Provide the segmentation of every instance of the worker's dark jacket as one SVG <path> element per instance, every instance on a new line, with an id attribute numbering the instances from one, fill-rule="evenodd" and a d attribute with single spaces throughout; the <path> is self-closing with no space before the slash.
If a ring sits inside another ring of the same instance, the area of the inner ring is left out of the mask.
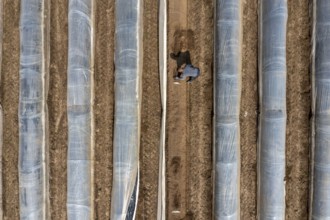
<path id="1" fill-rule="evenodd" d="M 190 54 L 189 51 L 184 51 L 186 52 L 177 52 L 179 53 L 173 56 L 170 57 L 174 59 L 177 61 L 177 68 L 178 68 L 183 64 L 191 64 Z"/>

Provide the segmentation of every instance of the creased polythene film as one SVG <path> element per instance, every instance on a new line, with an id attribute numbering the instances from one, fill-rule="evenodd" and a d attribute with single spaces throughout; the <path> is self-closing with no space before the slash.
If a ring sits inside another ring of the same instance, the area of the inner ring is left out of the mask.
<path id="1" fill-rule="evenodd" d="M 241 0 L 233 0 L 229 1 L 223 0 L 217 0 L 215 11 L 215 52 L 214 101 L 214 138 L 215 136 L 214 145 L 214 202 L 213 213 L 214 219 L 218 219 L 235 220 L 240 219 L 240 192 L 239 188 L 240 178 L 240 127 L 239 120 L 241 89 L 241 66 L 242 56 L 241 52 L 242 44 L 242 4 Z"/>
<path id="2" fill-rule="evenodd" d="M 310 219 L 319 220 L 330 219 L 330 135 L 330 33 L 330 1 L 326 0 L 314 0 L 312 5 L 313 13 L 313 32 L 312 75 L 313 94 L 312 98 L 313 100 L 312 109 L 313 113 L 312 124 L 312 147 L 311 168 L 312 172 L 311 179 L 311 206 Z"/>
<path id="3" fill-rule="evenodd" d="M 68 93 L 67 97 L 68 121 L 68 147 L 67 164 L 68 166 L 67 179 L 68 186 L 67 191 L 67 211 L 69 220 L 84 220 L 93 219 L 93 176 L 92 172 L 93 164 L 93 45 L 93 0 L 69 0 L 69 28 L 68 61 Z"/>
<path id="4" fill-rule="evenodd" d="M 25 0 L 21 1 L 20 22 L 20 83 L 19 106 L 19 182 L 20 204 L 20 219 L 29 220 L 48 219 L 48 183 L 47 160 L 47 108 L 46 104 L 47 94 L 48 62 L 48 0 Z"/>
<path id="5" fill-rule="evenodd" d="M 288 12 L 287 5 L 287 0 L 261 0 L 260 5 L 259 32 L 259 95 L 260 109 L 259 124 L 258 157 L 258 219 L 264 220 L 269 219 L 285 219 L 285 151 L 286 119 L 287 117 L 286 110 L 286 37 Z"/>
<path id="6" fill-rule="evenodd" d="M 134 193 L 135 186 L 139 180 L 138 177 L 140 134 L 141 83 L 142 65 L 143 58 L 142 57 L 142 29 L 142 12 L 143 4 L 142 0 L 116 0 L 116 5 L 115 9 L 116 13 L 115 40 L 115 106 L 114 129 L 113 154 L 113 178 L 111 208 L 111 220 L 117 220 L 134 219 L 134 216 L 127 216 L 130 205 L 136 207 L 136 200 L 132 202 L 131 198 Z M 135 197 L 138 198 L 138 187 Z"/>

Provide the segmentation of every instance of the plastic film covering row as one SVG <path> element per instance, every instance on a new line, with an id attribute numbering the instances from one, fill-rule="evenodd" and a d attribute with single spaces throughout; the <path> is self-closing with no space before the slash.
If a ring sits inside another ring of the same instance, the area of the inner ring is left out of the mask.
<path id="1" fill-rule="evenodd" d="M 19 185 L 20 207 L 20 219 L 29 220 L 48 219 L 48 183 L 47 160 L 47 121 L 48 123 L 46 101 L 47 97 L 48 61 L 48 0 L 25 0 L 21 1 L 20 32 L 20 82 L 19 105 Z"/>
<path id="2" fill-rule="evenodd" d="M 214 144 L 214 204 L 213 211 L 214 219 L 236 220 L 240 218 L 240 197 L 239 193 L 240 171 L 240 129 L 239 120 L 241 89 L 241 69 L 242 27 L 242 4 L 241 0 L 233 0 L 229 1 L 223 0 L 217 0 L 215 12 L 215 74 L 214 79 L 215 97 L 214 112 L 215 112 L 214 135 L 215 139 Z"/>
<path id="3" fill-rule="evenodd" d="M 143 4 L 142 0 L 117 0 L 115 4 L 116 13 L 115 38 L 116 42 L 115 47 L 115 107 L 113 153 L 113 178 L 111 208 L 111 220 L 118 220 L 133 219 L 135 214 L 136 204 L 136 200 L 138 198 L 138 187 L 135 185 L 138 184 L 140 129 L 141 76 L 142 72 L 142 28 L 142 10 Z M 132 200 L 132 197 L 136 199 Z"/>
<path id="4" fill-rule="evenodd" d="M 167 97 L 167 0 L 159 0 L 159 46 L 159 71 L 160 77 L 161 99 L 162 112 L 161 129 L 160 141 L 159 150 L 159 169 L 158 192 L 157 219 L 160 220 L 165 220 L 166 216 L 166 168 L 165 155 L 166 123 L 167 105 L 166 107 Z"/>
<path id="5" fill-rule="evenodd" d="M 67 203 L 68 219 L 73 220 L 83 220 L 92 219 L 93 215 L 93 181 L 92 183 L 93 152 L 93 65 L 93 0 L 69 0 L 69 15 L 68 19 L 69 25 L 68 66 L 68 94 L 67 98 L 68 118 L 68 152 L 67 163 L 68 167 L 67 182 L 68 186 L 67 193 Z"/>
<path id="6" fill-rule="evenodd" d="M 259 85 L 260 105 L 259 128 L 258 153 L 258 219 L 285 219 L 285 154 L 286 116 L 286 37 L 288 10 L 287 7 L 287 0 L 261 0 L 260 4 L 259 37 Z"/>
<path id="7" fill-rule="evenodd" d="M 330 141 L 330 33 L 330 1 L 326 0 L 314 0 L 312 5 L 313 13 L 313 42 L 312 65 L 313 100 L 312 111 L 313 111 L 312 126 L 312 158 L 311 163 L 312 167 L 311 186 L 311 206 L 310 219 L 317 220 L 330 219 L 330 149 L 329 145 Z"/>

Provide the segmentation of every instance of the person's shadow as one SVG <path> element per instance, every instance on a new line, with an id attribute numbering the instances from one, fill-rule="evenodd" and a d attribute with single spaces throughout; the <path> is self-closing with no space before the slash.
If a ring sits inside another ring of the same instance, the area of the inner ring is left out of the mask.
<path id="1" fill-rule="evenodd" d="M 188 30 L 176 30 L 174 33 L 174 44 L 173 44 L 171 49 L 173 53 L 177 54 L 178 52 L 183 51 L 192 50 L 192 49 L 194 45 L 194 32 L 190 29 Z"/>

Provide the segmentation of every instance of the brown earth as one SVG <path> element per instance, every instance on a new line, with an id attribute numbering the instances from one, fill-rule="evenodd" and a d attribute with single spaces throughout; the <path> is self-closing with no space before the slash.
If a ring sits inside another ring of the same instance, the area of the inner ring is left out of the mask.
<path id="1" fill-rule="evenodd" d="M 50 52 L 49 83 L 48 105 L 49 115 L 49 146 L 50 186 L 50 214 L 53 219 L 66 219 L 67 217 L 66 209 L 67 171 L 67 140 L 68 136 L 67 131 L 68 127 L 67 120 L 67 98 L 66 94 L 67 88 L 67 62 L 68 56 L 67 52 L 68 46 L 68 10 L 66 2 L 54 0 L 50 2 L 51 6 L 50 15 Z"/>
<path id="2" fill-rule="evenodd" d="M 167 107 L 166 143 L 167 193 L 167 200 L 166 204 L 167 208 L 167 219 L 185 219 L 188 205 L 188 200 L 187 189 L 189 182 L 188 172 L 187 171 L 189 148 L 188 139 L 189 141 L 188 120 L 188 98 L 189 85 L 188 85 L 183 81 L 178 85 L 174 84 L 173 76 L 176 70 L 176 61 L 170 60 L 168 68 Z M 182 50 L 190 49 L 187 44 L 187 6 L 188 0 L 170 0 L 168 3 L 168 55 L 171 51 L 176 53 Z"/>
<path id="3" fill-rule="evenodd" d="M 241 105 L 240 117 L 241 135 L 241 179 L 240 183 L 241 189 L 240 188 L 241 194 L 240 198 L 241 202 L 241 219 L 256 219 L 257 207 L 256 197 L 257 189 L 257 150 L 258 104 L 258 84 L 257 86 L 258 78 L 258 32 L 258 0 L 252 0 L 248 1 L 246 0 L 243 4 L 243 27 L 242 70 L 242 82 Z"/>
<path id="4" fill-rule="evenodd" d="M 212 160 L 213 44 L 213 0 L 179 0 L 186 3 L 174 12 L 170 7 L 169 16 L 168 53 L 178 49 L 177 38 L 183 32 L 188 40 L 187 48 L 191 51 L 192 63 L 201 68 L 201 76 L 190 85 L 173 85 L 172 76 L 175 65 L 173 60 L 168 60 L 169 68 L 167 144 L 168 210 L 168 219 L 178 219 L 171 214 L 174 207 L 179 207 L 181 214 L 179 219 L 194 219 L 208 220 L 212 218 L 212 182 L 211 178 Z M 287 51 L 288 74 L 287 89 L 288 116 L 287 139 L 287 162 L 286 195 L 287 201 L 286 218 L 292 220 L 307 219 L 308 208 L 309 144 L 310 82 L 309 83 L 310 27 L 308 0 L 289 0 L 289 9 Z M 95 6 L 95 104 L 94 108 L 95 118 L 95 219 L 109 219 L 112 177 L 112 157 L 114 69 L 113 59 L 114 45 L 114 0 L 97 0 Z M 66 104 L 67 45 L 68 41 L 67 0 L 51 0 L 50 67 L 50 83 L 48 100 L 50 132 L 50 183 L 51 215 L 52 219 L 66 219 L 66 181 L 67 127 Z M 157 1 L 144 0 L 144 47 L 143 88 L 140 161 L 141 181 L 137 219 L 156 219 L 158 176 L 158 161 L 161 113 L 158 65 L 158 18 Z M 19 22 L 20 0 L 4 0 L 3 39 L 3 54 L 0 93 L 4 116 L 3 175 L 3 199 L 4 219 L 19 219 L 18 170 L 18 116 L 19 68 Z M 256 219 L 256 185 L 258 93 L 257 79 L 258 25 L 258 0 L 244 0 L 243 5 L 243 61 L 242 84 L 241 125 L 241 219 Z M 179 28 L 173 23 L 179 16 L 185 23 Z M 174 178 L 179 178 L 179 191 L 171 185 Z M 169 0 L 170 4 L 178 4 L 178 0 Z"/>
<path id="5" fill-rule="evenodd" d="M 3 132 L 4 130 L 3 139 L 3 159 L 2 163 L 3 167 L 3 202 L 4 220 L 19 219 L 19 201 L 18 168 L 18 105 L 19 83 L 19 54 L 20 50 L 19 45 L 19 25 L 20 1 L 3 0 L 3 7 L 3 44 L 1 82 L 1 91 L 4 122 Z"/>
<path id="6" fill-rule="evenodd" d="M 212 219 L 211 209 L 212 205 L 212 181 L 211 177 L 212 169 L 212 146 L 213 134 L 212 130 L 213 112 L 213 25 L 213 0 L 189 0 L 188 7 L 188 12 L 197 12 L 188 16 L 188 29 L 192 30 L 194 34 L 194 45 L 191 51 L 192 63 L 200 68 L 201 72 L 201 76 L 188 87 L 188 130 L 189 134 L 188 145 L 188 173 L 189 181 L 188 190 L 187 207 L 188 214 L 187 219 Z"/>
<path id="7" fill-rule="evenodd" d="M 94 82 L 95 100 L 94 108 L 95 130 L 95 155 L 94 162 L 95 206 L 95 219 L 110 219 L 110 203 L 112 180 L 112 146 L 114 107 L 114 64 L 113 60 L 114 56 L 114 0 L 96 0 L 95 4 L 95 57 L 94 62 L 95 66 L 94 73 Z"/>
<path id="8" fill-rule="evenodd" d="M 152 0 L 144 0 L 144 26 L 143 37 L 144 61 L 142 81 L 142 108 L 141 112 L 142 116 L 141 125 L 140 167 L 140 189 L 137 219 L 157 219 L 158 174 L 159 164 L 159 148 L 160 138 L 161 116 L 160 80 L 159 76 L 158 53 L 158 1 Z"/>
<path id="9" fill-rule="evenodd" d="M 292 1 L 288 1 L 288 15 L 287 50 L 287 121 L 286 158 L 286 219 L 308 219 L 309 180 L 309 137 L 311 101 L 310 91 L 311 87 L 309 71 L 309 64 L 311 52 L 311 38 L 310 34 L 311 26 L 311 21 L 309 11 L 309 0 L 296 0 Z"/>

